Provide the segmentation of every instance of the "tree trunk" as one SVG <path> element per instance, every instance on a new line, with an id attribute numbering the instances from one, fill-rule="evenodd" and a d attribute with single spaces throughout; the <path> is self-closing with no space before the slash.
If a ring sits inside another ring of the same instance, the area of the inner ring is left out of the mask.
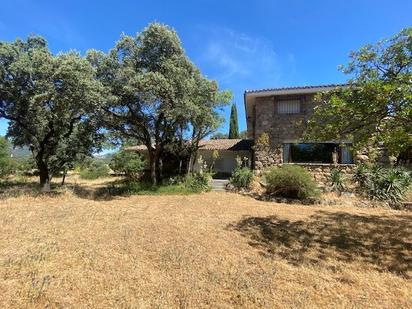
<path id="1" fill-rule="evenodd" d="M 190 154 L 189 159 L 187 163 L 187 169 L 186 173 L 188 176 L 191 172 L 192 162 L 192 154 Z"/>
<path id="2" fill-rule="evenodd" d="M 50 180 L 51 182 L 51 180 L 48 169 L 44 167 L 39 168 L 40 178 L 41 192 L 42 192 L 46 193 L 51 191 Z"/>
<path id="3" fill-rule="evenodd" d="M 161 158 L 158 158 L 157 167 L 158 171 L 157 176 L 158 174 L 158 181 L 160 182 L 163 178 L 163 163 Z"/>
<path id="4" fill-rule="evenodd" d="M 151 181 L 153 186 L 156 186 L 157 184 L 157 172 L 156 165 L 157 159 L 154 154 L 149 154 L 149 158 L 150 172 Z"/>
<path id="5" fill-rule="evenodd" d="M 61 185 L 62 187 L 64 185 L 67 172 L 66 168 L 63 173 L 63 175 Z"/>

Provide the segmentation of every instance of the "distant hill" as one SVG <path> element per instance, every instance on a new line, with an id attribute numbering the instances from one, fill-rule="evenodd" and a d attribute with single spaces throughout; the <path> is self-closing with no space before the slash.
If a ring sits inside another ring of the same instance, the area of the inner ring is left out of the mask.
<path id="1" fill-rule="evenodd" d="M 12 157 L 17 160 L 24 160 L 31 157 L 31 152 L 28 147 L 16 147 L 14 148 L 12 144 L 9 140 L 8 141 L 7 139 L 9 152 L 11 156 Z"/>
<path id="2" fill-rule="evenodd" d="M 28 147 L 17 147 L 13 149 L 12 145 L 11 144 L 10 151 L 10 152 L 13 158 L 14 158 L 17 160 L 24 160 L 31 157 L 32 154 L 31 153 Z"/>

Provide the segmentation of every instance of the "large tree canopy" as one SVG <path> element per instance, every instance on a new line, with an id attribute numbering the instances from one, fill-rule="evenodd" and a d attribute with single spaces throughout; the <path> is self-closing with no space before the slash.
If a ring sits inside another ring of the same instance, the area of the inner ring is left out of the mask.
<path id="1" fill-rule="evenodd" d="M 107 54 L 96 51 L 90 51 L 87 58 L 97 69 L 97 76 L 107 89 L 107 99 L 103 105 L 101 118 L 104 126 L 124 140 L 132 138 L 145 144 L 148 149 L 152 183 L 156 184 L 159 172 L 160 158 L 166 146 L 170 147 L 176 145 L 176 152 L 192 151 L 198 144 L 199 140 L 209 134 L 218 126 L 220 119 L 215 110 L 223 102 L 227 102 L 229 95 L 225 93 L 219 94 L 217 84 L 204 78 L 196 67 L 189 60 L 185 54 L 180 41 L 175 31 L 166 26 L 156 23 L 150 25 L 135 37 L 123 35 L 113 49 Z M 192 143 L 184 142 L 188 140 Z"/>
<path id="2" fill-rule="evenodd" d="M 9 120 L 8 135 L 15 146 L 28 146 L 32 152 L 40 174 L 40 181 L 44 191 L 50 190 L 50 181 L 53 174 L 58 172 L 73 161 L 78 154 L 90 154 L 99 136 L 93 120 L 90 116 L 99 106 L 102 88 L 99 82 L 95 80 L 93 67 L 76 52 L 62 53 L 55 56 L 49 51 L 45 39 L 33 35 L 25 41 L 17 40 L 11 43 L 0 42 L 0 117 Z"/>
<path id="3" fill-rule="evenodd" d="M 374 45 L 367 45 L 356 52 L 352 52 L 350 56 L 351 60 L 347 66 L 342 68 L 344 73 L 351 75 L 348 86 L 332 91 L 318 95 L 314 113 L 308 124 L 307 137 L 326 140 L 353 138 L 358 148 L 371 144 L 383 143 L 394 155 L 412 145 L 412 27 L 403 30 L 392 38 L 381 41 Z"/>

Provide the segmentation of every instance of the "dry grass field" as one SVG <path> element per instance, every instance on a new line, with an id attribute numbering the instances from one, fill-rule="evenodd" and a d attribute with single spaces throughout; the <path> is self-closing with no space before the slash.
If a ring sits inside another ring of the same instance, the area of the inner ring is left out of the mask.
<path id="1" fill-rule="evenodd" d="M 0 202 L 0 308 L 197 308 L 230 308 L 234 307 L 259 308 L 412 308 L 412 213 L 382 209 L 365 209 L 350 207 L 325 207 L 278 204 L 260 201 L 230 193 L 208 193 L 195 195 L 118 197 L 98 199 L 88 192 L 102 183 L 97 182 L 88 185 L 83 183 L 84 190 L 66 190 L 51 196 L 35 196 L 25 193 L 3 198 Z"/>

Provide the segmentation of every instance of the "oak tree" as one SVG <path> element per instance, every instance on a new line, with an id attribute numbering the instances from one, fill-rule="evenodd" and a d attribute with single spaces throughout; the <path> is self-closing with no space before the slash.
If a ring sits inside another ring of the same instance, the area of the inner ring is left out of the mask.
<path id="1" fill-rule="evenodd" d="M 102 89 L 99 82 L 94 79 L 94 71 L 88 61 L 75 52 L 61 53 L 55 56 L 49 50 L 46 42 L 42 37 L 31 36 L 25 41 L 18 39 L 10 43 L 0 41 L 0 117 L 7 119 L 9 123 L 7 135 L 15 146 L 28 146 L 32 153 L 39 172 L 41 186 L 43 191 L 49 191 L 52 176 L 73 162 L 78 154 L 91 154 L 99 138 L 99 134 L 95 127 L 95 123 L 91 115 L 99 105 Z"/>

